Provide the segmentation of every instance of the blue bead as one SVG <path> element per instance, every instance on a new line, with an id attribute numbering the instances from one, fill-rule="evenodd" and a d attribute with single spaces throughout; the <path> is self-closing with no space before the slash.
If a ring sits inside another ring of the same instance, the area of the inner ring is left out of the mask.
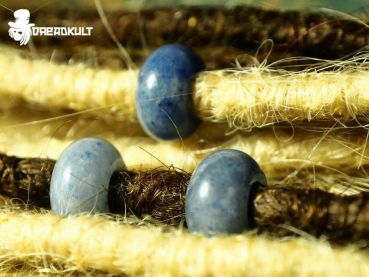
<path id="1" fill-rule="evenodd" d="M 254 190 L 258 184 L 266 185 L 266 179 L 264 174 L 259 167 L 255 160 L 243 152 L 236 150 L 227 149 L 216 152 L 205 158 L 199 165 L 191 177 L 187 191 L 185 209 L 187 226 L 191 232 L 207 234 L 230 233 L 240 233 L 251 228 L 252 222 L 251 214 L 252 216 L 250 199 Z"/>
<path id="2" fill-rule="evenodd" d="M 110 180 L 114 171 L 125 168 L 122 158 L 116 148 L 108 142 L 104 140 L 96 138 L 84 138 L 73 143 L 66 148 L 55 165 L 52 175 L 50 187 L 51 210 L 60 215 L 70 215 L 82 212 L 95 213 L 109 213 L 108 198 L 108 189 Z"/>
<path id="3" fill-rule="evenodd" d="M 187 137 L 193 133 L 202 121 L 193 114 L 193 107 L 191 89 L 192 80 L 195 74 L 204 68 L 202 61 L 189 49 L 178 44 L 162 46 L 154 52 L 147 58 L 140 71 L 136 96 L 136 105 L 138 118 L 145 131 L 152 137 L 163 140 L 170 140 Z"/>

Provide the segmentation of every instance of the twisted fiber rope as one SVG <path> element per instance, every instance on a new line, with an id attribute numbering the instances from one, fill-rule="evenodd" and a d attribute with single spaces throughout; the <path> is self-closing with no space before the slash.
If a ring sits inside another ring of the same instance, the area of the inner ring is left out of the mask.
<path id="1" fill-rule="evenodd" d="M 352 247 L 346 248 L 333 248 L 323 242 L 315 241 L 306 241 L 302 239 L 292 239 L 283 242 L 255 236 L 245 235 L 218 237 L 211 238 L 193 235 L 180 231 L 162 232 L 159 228 L 133 227 L 110 221 L 101 217 L 83 216 L 63 218 L 49 214 L 34 214 L 15 212 L 1 212 L 0 217 L 0 236 L 8 239 L 0 240 L 0 259 L 5 264 L 11 262 L 9 258 L 13 257 L 33 266 L 43 268 L 49 262 L 56 262 L 72 270 L 84 271 L 94 269 L 117 274 L 137 275 L 192 276 L 288 276 L 294 275 L 305 276 L 317 275 L 322 276 L 364 276 L 369 274 L 368 255 L 364 253 L 355 251 Z"/>
<path id="2" fill-rule="evenodd" d="M 242 71 L 215 71 L 203 72 L 198 75 L 194 85 L 193 98 L 196 112 L 202 119 L 214 122 L 226 122 L 234 128 L 248 129 L 255 126 L 259 127 L 282 121 L 291 122 L 305 120 L 345 120 L 367 115 L 369 107 L 369 96 L 367 92 L 369 73 L 366 69 L 367 65 L 363 56 L 364 62 L 337 72 L 305 72 L 299 73 L 275 72 L 253 68 Z M 0 97 L 19 97 L 33 103 L 37 103 L 51 108 L 70 108 L 78 111 L 97 110 L 102 114 L 102 110 L 108 114 L 103 116 L 128 121 L 136 121 L 135 106 L 135 91 L 137 79 L 137 71 L 128 71 L 98 70 L 86 68 L 81 65 L 72 66 L 51 64 L 45 61 L 24 59 L 16 55 L 0 52 Z"/>

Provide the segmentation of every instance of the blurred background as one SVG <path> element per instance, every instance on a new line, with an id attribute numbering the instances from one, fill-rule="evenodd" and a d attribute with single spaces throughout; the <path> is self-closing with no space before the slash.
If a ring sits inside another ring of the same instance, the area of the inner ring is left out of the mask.
<path id="1" fill-rule="evenodd" d="M 113 9 L 120 8 L 134 9 L 147 7 L 148 6 L 161 6 L 184 5 L 213 5 L 232 6 L 241 4 L 245 5 L 249 5 L 273 9 L 275 8 L 280 9 L 318 9 L 323 7 L 353 13 L 367 13 L 369 9 L 369 0 L 296 0 L 294 1 L 288 0 L 230 0 L 226 1 L 222 0 L 141 0 L 107 0 L 105 1 L 101 1 L 104 7 Z M 12 9 L 20 8 L 33 7 L 56 4 L 60 7 L 65 5 L 79 9 L 84 9 L 95 5 L 93 0 L 31 0 L 27 1 L 21 0 L 1 0 L 0 4 Z"/>

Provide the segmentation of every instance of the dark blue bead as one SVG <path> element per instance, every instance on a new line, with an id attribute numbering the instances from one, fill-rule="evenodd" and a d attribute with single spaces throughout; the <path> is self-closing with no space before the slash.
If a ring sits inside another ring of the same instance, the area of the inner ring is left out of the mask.
<path id="1" fill-rule="evenodd" d="M 108 188 L 113 172 L 125 167 L 122 159 L 119 153 L 115 147 L 107 141 L 96 138 L 85 138 L 77 141 L 68 146 L 63 152 L 55 165 L 52 175 L 50 187 L 50 196 L 51 208 L 56 214 L 65 215 L 75 214 L 83 212 L 94 213 L 109 213 L 108 198 Z"/>
<path id="2" fill-rule="evenodd" d="M 236 150 L 227 149 L 216 152 L 205 158 L 199 165 L 193 174 L 189 183 L 186 195 L 186 203 L 185 208 L 187 225 L 190 231 L 206 234 L 229 233 L 240 233 L 251 228 L 252 219 L 250 219 L 250 196 L 254 190 L 257 184 L 266 184 L 266 179 L 264 174 L 259 167 L 255 160 L 243 152 Z"/>
<path id="3" fill-rule="evenodd" d="M 140 71 L 136 96 L 136 103 L 138 119 L 146 132 L 152 137 L 163 140 L 168 140 L 177 139 L 180 137 L 184 138 L 192 134 L 200 124 L 200 119 L 193 114 L 193 107 L 191 89 L 192 80 L 195 74 L 204 68 L 202 61 L 189 49 L 178 44 L 162 46 L 154 52 L 147 58 Z"/>

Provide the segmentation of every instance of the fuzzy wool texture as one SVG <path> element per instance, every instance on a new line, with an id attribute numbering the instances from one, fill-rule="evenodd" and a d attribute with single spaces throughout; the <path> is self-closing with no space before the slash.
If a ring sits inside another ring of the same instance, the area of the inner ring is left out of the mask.
<path id="1" fill-rule="evenodd" d="M 21 157 L 40 157 L 58 159 L 63 150 L 71 143 L 77 139 L 88 136 L 95 136 L 104 138 L 111 142 L 120 151 L 126 165 L 131 169 L 155 168 L 161 166 L 174 166 L 187 171 L 192 172 L 202 159 L 214 151 L 227 148 L 238 149 L 249 154 L 258 162 L 268 178 L 270 184 L 297 185 L 320 188 L 330 191 L 341 193 L 351 193 L 369 189 L 369 182 L 367 178 L 369 163 L 369 150 L 367 146 L 367 132 L 364 127 L 354 126 L 342 128 L 337 127 L 328 129 L 318 126 L 310 129 L 299 127 L 292 128 L 287 126 L 276 129 L 271 128 L 255 129 L 252 133 L 239 132 L 228 135 L 224 135 L 226 128 L 220 124 L 203 124 L 192 137 L 182 142 L 158 142 L 146 136 L 138 125 L 118 122 L 106 122 L 100 118 L 92 117 L 88 114 L 67 116 L 63 113 L 38 111 L 19 103 L 3 111 L 0 123 L 0 152 Z"/>
<path id="2" fill-rule="evenodd" d="M 0 213 L 0 236 L 8 238 L 0 242 L 0 258 L 4 267 L 14 259 L 33 265 L 60 263 L 64 264 L 64 272 L 96 270 L 117 274 L 156 276 L 311 276 L 364 276 L 369 274 L 368 258 L 366 254 L 358 252 L 352 247 L 342 248 L 333 248 L 323 241 L 308 241 L 296 238 L 283 241 L 278 241 L 249 234 L 214 237 L 210 238 L 188 233 L 182 230 L 171 230 L 164 232 L 159 227 L 135 227 L 119 222 L 113 222 L 104 217 L 84 215 L 64 218 L 50 214 L 34 214 L 10 211 Z M 57 273 L 57 268 L 51 270 Z"/>
<path id="3" fill-rule="evenodd" d="M 321 68 L 315 68 L 309 71 L 295 72 L 274 71 L 261 67 L 253 67 L 249 69 L 235 70 L 206 71 L 198 74 L 194 86 L 193 97 L 196 115 L 207 121 L 228 123 L 234 129 L 250 129 L 254 127 L 261 127 L 280 122 L 285 122 L 321 120 L 339 120 L 356 119 L 369 113 L 369 97 L 367 91 L 367 81 L 369 77 L 369 70 L 366 61 L 368 54 L 363 54 L 355 57 L 352 61 L 342 62 L 332 62 Z M 23 58 L 2 47 L 0 53 L 0 97 L 16 97 L 51 108 L 66 108 L 82 111 L 90 110 L 103 117 L 119 119 L 123 121 L 136 121 L 135 106 L 135 93 L 138 74 L 136 70 L 118 71 L 107 69 L 96 69 L 88 68 L 82 65 L 59 65 L 48 61 Z M 22 78 L 19 78 L 19 71 L 22 67 Z M 323 70 L 329 69 L 334 70 L 328 72 Z"/>
<path id="4" fill-rule="evenodd" d="M 303 72 L 296 73 L 290 72 L 275 72 L 260 68 L 253 68 L 240 71 L 217 71 L 200 74 L 197 79 L 194 94 L 194 101 L 197 111 L 202 119 L 217 122 L 226 122 L 232 127 L 242 129 L 250 129 L 254 127 L 262 127 L 280 122 L 288 122 L 292 124 L 296 121 L 341 120 L 354 119 L 368 114 L 369 98 L 366 87 L 369 76 L 369 71 L 355 71 Z"/>
<path id="5" fill-rule="evenodd" d="M 20 98 L 32 103 L 46 105 L 49 109 L 56 108 L 73 109 L 77 111 L 82 111 L 91 110 L 100 115 L 106 114 L 110 116 L 124 120 L 132 121 L 136 118 L 134 101 L 137 76 L 137 71 L 116 71 L 108 69 L 96 69 L 88 68 L 81 64 L 72 66 L 57 64 L 44 60 L 34 60 L 20 57 L 8 49 L 1 48 L 0 61 L 1 66 L 0 69 L 0 97 Z M 21 79 L 19 70 L 22 68 Z"/>

